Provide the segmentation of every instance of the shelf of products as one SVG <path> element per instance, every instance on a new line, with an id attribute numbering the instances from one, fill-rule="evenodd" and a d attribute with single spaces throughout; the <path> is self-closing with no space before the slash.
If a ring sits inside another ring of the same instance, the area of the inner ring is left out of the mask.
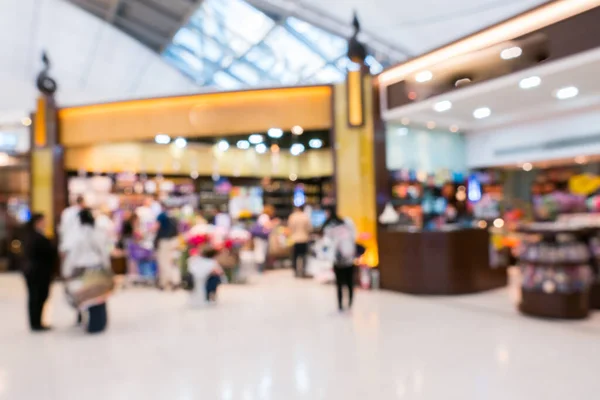
<path id="1" fill-rule="evenodd" d="M 519 230 L 528 236 L 522 252 L 519 257 L 519 261 L 522 271 L 522 300 L 520 306 L 521 312 L 528 315 L 551 318 L 575 319 L 584 318 L 589 314 L 589 295 L 594 276 L 591 266 L 592 254 L 588 245 L 590 230 L 567 227 L 559 225 L 532 224 L 529 228 Z"/>

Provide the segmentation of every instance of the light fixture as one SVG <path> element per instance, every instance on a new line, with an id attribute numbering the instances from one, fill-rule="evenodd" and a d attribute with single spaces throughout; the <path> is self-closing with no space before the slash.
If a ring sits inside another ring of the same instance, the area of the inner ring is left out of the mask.
<path id="1" fill-rule="evenodd" d="M 244 150 L 249 149 L 250 145 L 250 143 L 246 140 L 239 140 L 236 145 L 238 149 L 240 149 Z"/>
<path id="2" fill-rule="evenodd" d="M 429 81 L 432 79 L 433 75 L 431 71 L 425 70 L 427 71 L 422 71 L 416 74 L 415 79 L 417 82 L 422 83 Z"/>
<path id="3" fill-rule="evenodd" d="M 580 156 L 576 156 L 574 160 L 575 162 L 576 163 L 582 165 L 580 164 L 585 164 L 587 162 L 587 158 L 585 156 L 579 155 Z"/>
<path id="4" fill-rule="evenodd" d="M 452 132 L 455 133 L 459 131 L 459 127 L 456 125 L 451 125 L 449 129 L 451 133 Z"/>
<path id="5" fill-rule="evenodd" d="M 226 140 L 222 140 L 217 143 L 217 147 L 220 151 L 224 152 L 228 150 L 229 148 L 229 144 Z"/>
<path id="6" fill-rule="evenodd" d="M 428 129 L 432 130 L 433 129 L 436 127 L 436 123 L 433 121 L 428 121 L 426 125 Z"/>
<path id="7" fill-rule="evenodd" d="M 502 228 L 504 225 L 504 220 L 500 218 L 498 218 L 493 221 L 493 223 L 494 227 L 498 228 Z"/>
<path id="8" fill-rule="evenodd" d="M 297 143 L 296 143 L 292 145 L 290 149 L 290 153 L 294 156 L 297 156 L 304 152 L 305 148 L 303 144 Z"/>
<path id="9" fill-rule="evenodd" d="M 522 54 L 522 50 L 519 46 L 515 46 L 503 50 L 500 54 L 501 58 L 505 60 L 508 60 L 520 57 Z"/>
<path id="10" fill-rule="evenodd" d="M 525 163 L 522 165 L 522 169 L 527 172 L 532 170 L 533 167 L 531 163 Z"/>
<path id="11" fill-rule="evenodd" d="M 291 129 L 292 134 L 297 135 L 302 135 L 304 133 L 304 129 L 300 126 L 296 125 L 297 126 L 293 126 Z"/>
<path id="12" fill-rule="evenodd" d="M 491 115 L 491 111 L 490 108 L 486 107 L 482 107 L 477 109 L 473 112 L 473 117 L 477 119 L 483 119 L 488 117 Z"/>
<path id="13" fill-rule="evenodd" d="M 446 100 L 438 102 L 434 106 L 434 110 L 438 112 L 444 112 L 449 110 L 452 108 L 452 104 L 451 101 Z"/>
<path id="14" fill-rule="evenodd" d="M 519 87 L 522 89 L 530 89 L 536 87 L 538 87 L 541 83 L 541 78 L 537 76 L 533 76 L 526 78 L 522 79 L 519 83 Z"/>
<path id="15" fill-rule="evenodd" d="M 280 152 L 280 148 L 279 145 L 275 144 L 274 144 L 272 145 L 271 146 L 271 152 L 274 153 L 278 153 Z"/>
<path id="16" fill-rule="evenodd" d="M 32 123 L 32 122 L 31 118 L 27 117 L 23 117 L 21 120 L 22 125 L 27 127 L 31 125 Z"/>
<path id="17" fill-rule="evenodd" d="M 249 136 L 249 142 L 252 144 L 257 144 L 262 143 L 264 139 L 262 135 L 258 134 L 253 134 Z"/>
<path id="18" fill-rule="evenodd" d="M 322 147 L 323 145 L 323 143 L 321 139 L 314 138 L 309 141 L 309 147 L 314 149 L 318 149 Z"/>
<path id="19" fill-rule="evenodd" d="M 184 138 L 178 137 L 180 138 L 175 139 L 174 143 L 176 147 L 180 148 L 181 149 L 185 148 L 187 145 L 187 140 Z"/>
<path id="20" fill-rule="evenodd" d="M 267 133 L 269 137 L 277 139 L 282 137 L 283 135 L 283 130 L 279 128 L 270 128 Z"/>
<path id="21" fill-rule="evenodd" d="M 480 220 L 477 224 L 478 227 L 482 229 L 485 229 L 487 226 L 487 222 L 484 220 Z"/>
<path id="22" fill-rule="evenodd" d="M 569 86 L 557 90 L 555 94 L 555 98 L 562 100 L 572 98 L 577 96 L 579 92 L 578 88 L 574 86 Z"/>
<path id="23" fill-rule="evenodd" d="M 169 144 L 171 141 L 171 139 L 169 135 L 163 134 L 157 134 L 155 137 L 155 142 L 158 144 Z"/>
<path id="24" fill-rule="evenodd" d="M 292 173 L 289 175 L 289 179 L 292 181 L 296 181 L 298 179 L 297 174 Z"/>
<path id="25" fill-rule="evenodd" d="M 410 123 L 410 119 L 405 117 L 401 119 L 401 123 L 404 125 L 409 125 Z"/>
<path id="26" fill-rule="evenodd" d="M 196 179 L 199 177 L 199 173 L 196 171 L 192 171 L 190 175 L 191 178 L 195 180 Z"/>
<path id="27" fill-rule="evenodd" d="M 255 150 L 257 153 L 262 154 L 266 153 L 267 149 L 267 146 L 263 143 L 259 143 L 261 144 L 256 145 Z"/>

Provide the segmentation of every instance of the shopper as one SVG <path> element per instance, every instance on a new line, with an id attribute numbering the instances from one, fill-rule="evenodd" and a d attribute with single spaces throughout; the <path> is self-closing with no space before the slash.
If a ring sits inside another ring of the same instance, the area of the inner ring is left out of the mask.
<path id="1" fill-rule="evenodd" d="M 194 290 L 192 293 L 192 304 L 198 304 L 198 300 L 203 297 L 208 302 L 216 302 L 217 289 L 221 281 L 221 277 L 224 273 L 223 270 L 216 260 L 216 256 L 218 255 L 218 251 L 211 247 L 207 247 L 201 251 L 201 255 L 191 256 L 188 260 L 188 270 L 194 279 Z"/>
<path id="2" fill-rule="evenodd" d="M 24 250 L 25 255 L 24 274 L 27 286 L 28 294 L 28 302 L 29 322 L 31 330 L 35 332 L 42 331 L 46 331 L 51 328 L 42 324 L 42 316 L 45 303 L 48 297 L 52 276 L 57 259 L 57 253 L 56 249 L 50 240 L 43 234 L 46 226 L 46 220 L 42 214 L 34 214 L 31 218 L 26 227 L 25 247 Z"/>
<path id="3" fill-rule="evenodd" d="M 252 227 L 251 231 L 253 238 L 253 244 L 255 257 L 255 261 L 258 266 L 259 271 L 262 272 L 265 268 L 267 264 L 267 259 L 269 251 L 268 244 L 268 240 L 274 223 L 273 218 L 275 215 L 275 208 L 271 205 L 264 206 L 263 213 L 258 218 L 256 224 Z"/>
<path id="4" fill-rule="evenodd" d="M 71 240 L 73 239 L 68 236 L 76 232 L 76 228 L 79 223 L 79 212 L 85 208 L 85 201 L 83 196 L 77 196 L 74 203 L 63 211 L 61 215 L 59 227 L 59 248 L 62 256 L 65 257 L 65 243 L 73 241 Z"/>
<path id="5" fill-rule="evenodd" d="M 293 244 L 292 255 L 292 263 L 294 270 L 295 276 L 304 276 L 306 272 L 306 265 L 308 249 L 308 244 L 312 227 L 310 219 L 304 210 L 304 205 L 296 208 L 290 216 L 288 220 L 288 227 L 290 231 L 290 237 Z"/>
<path id="6" fill-rule="evenodd" d="M 181 280 L 179 267 L 176 262 L 175 255 L 177 244 L 176 238 L 178 234 L 177 223 L 174 217 L 170 217 L 167 208 L 163 203 L 161 206 L 162 210 L 157 218 L 157 222 L 155 244 L 159 278 L 158 287 L 162 290 L 169 288 L 167 287 L 175 288 L 179 285 Z"/>
<path id="7" fill-rule="evenodd" d="M 338 304 L 339 311 L 343 311 L 343 288 L 347 286 L 348 292 L 348 307 L 351 308 L 353 303 L 354 281 L 355 270 L 354 261 L 356 254 L 356 231 L 353 222 L 348 218 L 343 219 L 338 216 L 334 208 L 329 211 L 329 216 L 322 228 L 323 235 L 328 238 L 333 245 L 334 250 L 332 253 L 337 290 Z"/>
<path id="8" fill-rule="evenodd" d="M 87 332 L 94 333 L 103 331 L 107 324 L 107 314 L 106 301 L 113 285 L 110 270 L 110 255 L 109 240 L 104 229 L 97 227 L 92 212 L 88 209 L 84 209 L 79 213 L 78 224 L 72 227 L 73 232 L 69 232 L 68 236 L 71 240 L 65 244 L 66 256 L 63 268 L 63 275 L 65 279 L 68 293 L 74 306 L 78 309 L 78 323 L 85 322 Z"/>

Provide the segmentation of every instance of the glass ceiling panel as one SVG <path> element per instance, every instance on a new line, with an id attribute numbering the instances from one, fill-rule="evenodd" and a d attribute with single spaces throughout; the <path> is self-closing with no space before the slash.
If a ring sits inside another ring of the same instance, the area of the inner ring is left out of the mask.
<path id="1" fill-rule="evenodd" d="M 190 19 L 187 25 L 182 27 L 173 38 L 172 43 L 166 47 L 163 53 L 164 59 L 200 84 L 231 90 L 246 87 L 338 82 L 344 80 L 349 61 L 345 55 L 347 48 L 347 39 L 330 33 L 294 17 L 289 17 L 276 21 L 266 13 L 241 0 L 204 0 Z M 377 73 L 390 62 L 372 56 L 366 61 L 372 73 Z"/>

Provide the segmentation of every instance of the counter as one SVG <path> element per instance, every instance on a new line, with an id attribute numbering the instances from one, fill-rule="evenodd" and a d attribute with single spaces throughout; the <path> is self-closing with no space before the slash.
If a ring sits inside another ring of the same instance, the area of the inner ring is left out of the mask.
<path id="1" fill-rule="evenodd" d="M 486 229 L 464 229 L 445 231 L 389 231 L 381 228 L 378 233 L 381 287 L 385 289 L 414 294 L 437 295 L 447 295 L 473 293 L 505 286 L 507 282 L 506 268 L 491 268 L 489 257 L 490 236 Z"/>

